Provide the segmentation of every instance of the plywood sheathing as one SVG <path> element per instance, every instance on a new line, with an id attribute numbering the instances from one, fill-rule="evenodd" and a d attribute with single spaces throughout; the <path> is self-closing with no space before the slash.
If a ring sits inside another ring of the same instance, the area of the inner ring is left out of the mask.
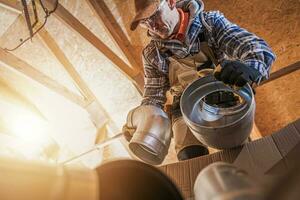
<path id="1" fill-rule="evenodd" d="M 272 68 L 271 73 L 286 66 L 300 60 L 300 2 L 297 0 L 266 0 L 262 1 L 258 0 L 204 0 L 205 10 L 221 10 L 229 20 L 252 32 L 265 39 L 277 55 L 277 59 Z M 300 116 L 300 93 L 299 89 L 300 81 L 300 72 L 295 72 L 287 76 L 267 84 L 257 89 L 256 100 L 257 104 L 256 119 L 257 126 L 263 135 L 267 135 L 283 127 L 296 119 Z M 139 28 L 134 32 L 129 31 L 130 23 L 134 15 L 134 9 L 133 0 L 105 0 L 105 1 L 123 29 L 128 35 L 133 45 L 136 49 L 136 53 L 140 54 L 142 47 L 148 43 L 149 39 L 146 35 L 145 31 Z"/>

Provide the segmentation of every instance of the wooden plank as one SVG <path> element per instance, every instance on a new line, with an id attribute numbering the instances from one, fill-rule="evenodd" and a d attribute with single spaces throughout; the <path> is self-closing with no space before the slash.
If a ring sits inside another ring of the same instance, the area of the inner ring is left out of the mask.
<path id="1" fill-rule="evenodd" d="M 109 115 L 97 99 L 96 97 L 81 77 L 64 53 L 58 45 L 54 39 L 45 29 L 40 29 L 39 35 L 42 40 L 46 45 L 50 51 L 58 60 L 64 67 L 73 80 L 80 91 L 82 95 L 86 97 L 86 103 L 85 109 L 89 114 L 91 120 L 95 126 L 98 129 L 97 134 L 98 141 L 100 137 L 103 140 L 107 138 L 106 131 L 107 133 L 107 126 L 106 128 L 107 123 L 112 122 Z"/>
<path id="2" fill-rule="evenodd" d="M 133 54 L 134 50 L 129 41 L 127 37 L 124 33 L 107 6 L 103 0 L 86 0 L 86 1 L 90 7 L 94 12 L 99 20 L 104 24 L 107 31 L 111 36 L 119 47 L 121 49 L 128 60 L 133 67 L 139 70 L 143 70 L 141 61 L 136 57 Z"/>
<path id="3" fill-rule="evenodd" d="M 291 73 L 300 69 L 300 61 L 297 62 L 292 64 L 281 69 L 276 71 L 276 72 L 271 73 L 270 78 L 266 80 L 261 82 L 259 86 L 263 85 L 267 83 L 275 80 Z"/>
<path id="4" fill-rule="evenodd" d="M 23 10 L 23 6 L 21 5 L 19 1 L 13 0 L 0 0 L 0 6 L 10 10 L 19 14 L 21 14 Z"/>
<path id="5" fill-rule="evenodd" d="M 78 33 L 84 38 L 88 41 L 96 48 L 101 52 L 111 61 L 117 66 L 120 71 L 124 73 L 127 77 L 133 81 L 133 77 L 136 77 L 139 72 L 137 70 L 133 69 L 129 66 L 121 59 L 108 47 L 94 34 L 86 27 L 76 18 L 66 9 L 59 3 L 58 3 L 56 11 L 53 14 L 57 17 L 63 22 Z M 47 7 L 53 7 L 55 2 L 54 0 L 46 0 L 44 1 Z"/>
<path id="6" fill-rule="evenodd" d="M 144 90 L 144 74 L 141 72 L 134 77 L 133 76 L 134 83 L 133 81 L 134 86 L 138 89 L 137 90 L 140 94 L 142 97 Z"/>
<path id="7" fill-rule="evenodd" d="M 30 78 L 38 82 L 44 86 L 57 93 L 63 96 L 74 103 L 84 108 L 86 105 L 84 98 L 76 94 L 65 87 L 61 85 L 46 75 L 40 72 L 36 69 L 24 61 L 12 54 L 7 52 L 1 48 L 0 49 L 0 61 L 1 61 L 11 67 Z"/>
<path id="8" fill-rule="evenodd" d="M 57 59 L 62 65 L 69 75 L 73 80 L 75 84 L 81 93 L 87 100 L 91 102 L 95 100 L 96 98 L 94 94 L 92 92 L 88 87 L 87 85 L 80 76 L 79 74 L 71 63 L 61 49 L 56 42 L 48 32 L 43 28 L 38 33 L 40 37 L 50 51 Z"/>
<path id="9" fill-rule="evenodd" d="M 86 104 L 85 108 L 88 113 L 90 114 L 90 118 L 94 124 L 98 129 L 102 129 L 110 118 L 108 114 L 103 107 L 98 101 L 96 97 L 85 82 L 84 81 L 71 63 L 61 49 L 56 42 L 52 37 L 44 28 L 39 31 L 39 35 L 42 40 L 48 48 L 63 66 L 64 68 L 72 79 L 77 87 L 81 93 L 86 99 Z"/>

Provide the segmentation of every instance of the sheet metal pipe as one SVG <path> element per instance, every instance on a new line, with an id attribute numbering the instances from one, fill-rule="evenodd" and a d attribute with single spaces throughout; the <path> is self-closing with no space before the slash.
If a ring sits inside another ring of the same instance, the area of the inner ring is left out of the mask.
<path id="1" fill-rule="evenodd" d="M 181 97 L 180 105 L 183 117 L 186 123 L 196 138 L 207 146 L 219 149 L 223 149 L 232 148 L 241 145 L 246 141 L 250 134 L 253 126 L 255 107 L 254 95 L 251 88 L 248 84 L 239 90 L 235 90 L 221 82 L 216 80 L 213 75 L 207 75 L 191 83 L 184 91 Z M 238 95 L 241 99 L 237 105 L 226 108 L 220 108 L 216 106 L 207 105 L 203 100 L 207 95 L 217 91 L 225 91 L 232 92 Z"/>
<path id="2" fill-rule="evenodd" d="M 263 200 L 263 193 L 256 184 L 254 180 L 249 177 L 247 173 L 235 167 L 234 165 L 222 162 L 218 162 L 210 165 L 203 169 L 199 174 L 196 179 L 194 186 L 194 190 L 195 200 Z"/>
<path id="3" fill-rule="evenodd" d="M 144 105 L 130 111 L 127 117 L 127 127 L 136 127 L 136 131 L 135 131 L 131 140 L 130 139 L 129 147 L 133 154 L 145 162 L 150 164 L 155 165 L 161 164 L 168 152 L 169 147 L 171 139 L 171 124 L 169 119 L 166 113 L 161 109 L 155 106 L 149 105 Z"/>

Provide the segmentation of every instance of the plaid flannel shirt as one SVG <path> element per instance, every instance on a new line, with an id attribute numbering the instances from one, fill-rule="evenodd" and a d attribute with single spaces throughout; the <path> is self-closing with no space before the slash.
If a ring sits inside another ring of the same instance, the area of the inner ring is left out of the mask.
<path id="1" fill-rule="evenodd" d="M 221 63 L 224 59 L 235 60 L 239 60 L 259 71 L 261 75 L 256 82 L 258 83 L 263 79 L 268 79 L 270 68 L 275 59 L 275 55 L 264 40 L 231 22 L 225 18 L 223 14 L 218 11 L 212 11 L 210 12 L 202 12 L 193 19 L 187 32 L 185 42 L 181 42 L 177 40 L 162 40 L 153 38 L 149 44 L 144 48 L 142 57 L 144 66 L 145 78 L 144 94 L 143 96 L 142 105 L 154 105 L 162 108 L 166 100 L 166 92 L 170 87 L 168 78 L 169 64 L 168 54 L 163 53 L 167 50 L 172 52 L 172 58 L 181 58 L 198 53 L 200 50 L 200 35 L 203 33 L 209 46 L 213 51 L 218 62 Z"/>

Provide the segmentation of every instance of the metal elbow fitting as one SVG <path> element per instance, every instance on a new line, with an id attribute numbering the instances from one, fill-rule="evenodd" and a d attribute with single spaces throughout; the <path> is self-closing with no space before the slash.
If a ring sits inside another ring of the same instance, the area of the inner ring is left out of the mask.
<path id="1" fill-rule="evenodd" d="M 149 105 L 144 105 L 130 111 L 127 117 L 127 125 L 130 127 L 135 127 L 136 129 L 131 140 L 130 139 L 129 147 L 132 152 L 139 158 L 147 163 L 154 165 L 157 165 L 162 163 L 166 155 L 167 155 L 171 139 L 171 124 L 169 119 L 166 113 L 161 109 L 155 106 Z"/>

